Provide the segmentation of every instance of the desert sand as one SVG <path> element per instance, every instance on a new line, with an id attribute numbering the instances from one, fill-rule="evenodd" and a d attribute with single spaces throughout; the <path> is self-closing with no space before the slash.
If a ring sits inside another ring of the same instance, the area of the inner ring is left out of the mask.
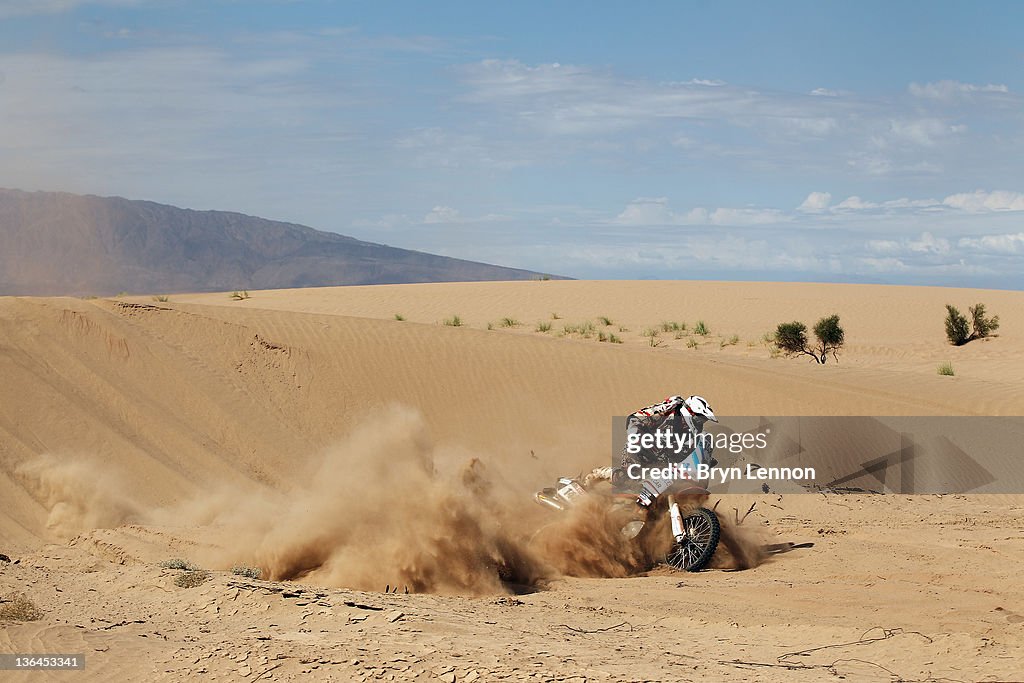
<path id="1" fill-rule="evenodd" d="M 1024 495 L 940 496 L 781 494 L 710 496 L 733 539 L 747 549 L 766 543 L 814 544 L 743 563 L 726 552 L 710 571 L 686 575 L 661 568 L 636 574 L 614 551 L 607 562 L 588 561 L 597 530 L 582 521 L 568 524 L 559 544 L 540 553 L 528 540 L 551 516 L 529 499 L 536 487 L 609 461 L 611 418 L 680 391 L 706 395 L 719 415 L 1024 415 L 1024 293 L 879 286 L 747 283 L 529 281 L 259 291 L 240 301 L 225 293 L 112 299 L 0 298 L 0 554 L 0 599 L 23 593 L 42 611 L 38 621 L 0 621 L 0 652 L 85 653 L 85 672 L 18 673 L 11 680 L 291 680 L 307 672 L 322 680 L 820 680 L 837 675 L 856 680 L 1014 680 L 1024 671 L 1024 596 L 1017 574 L 1024 555 Z M 808 322 L 838 312 L 849 339 L 837 365 L 774 357 L 762 339 L 780 321 Z M 951 348 L 943 333 L 944 303 L 965 308 L 980 301 L 1002 320 L 998 336 Z M 178 557 L 211 571 L 195 588 L 178 586 L 181 571 L 160 564 Z M 261 567 L 265 581 L 231 574 L 234 565 Z M 957 370 L 952 378 L 936 373 L 944 361 Z M 692 333 L 699 319 L 710 333 Z"/>

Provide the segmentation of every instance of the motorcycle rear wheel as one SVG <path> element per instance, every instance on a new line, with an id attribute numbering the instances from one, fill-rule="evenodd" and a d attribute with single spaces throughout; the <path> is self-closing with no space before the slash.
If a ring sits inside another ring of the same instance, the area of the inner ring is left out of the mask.
<path id="1" fill-rule="evenodd" d="M 666 563 L 677 570 L 695 572 L 704 569 L 710 561 L 718 545 L 721 532 L 720 523 L 714 512 L 705 508 L 696 508 L 685 515 L 682 520 L 686 535 L 683 541 L 674 543 L 666 557 Z"/>

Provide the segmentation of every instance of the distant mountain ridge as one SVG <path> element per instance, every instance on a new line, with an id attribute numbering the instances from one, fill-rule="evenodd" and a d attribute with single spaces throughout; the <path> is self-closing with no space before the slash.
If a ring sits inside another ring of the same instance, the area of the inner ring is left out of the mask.
<path id="1" fill-rule="evenodd" d="M 223 211 L 195 211 L 147 201 L 52 192 L 29 192 L 0 189 L 0 295 L 107 295 L 125 291 L 141 293 L 287 288 L 340 285 L 453 281 L 520 280 L 542 277 L 540 273 L 391 247 L 294 224 Z"/>

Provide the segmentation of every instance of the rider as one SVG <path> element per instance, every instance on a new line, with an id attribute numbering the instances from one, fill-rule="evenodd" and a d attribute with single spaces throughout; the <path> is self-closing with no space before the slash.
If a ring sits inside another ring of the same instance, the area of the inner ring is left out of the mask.
<path id="1" fill-rule="evenodd" d="M 627 469 L 632 463 L 644 466 L 657 464 L 665 455 L 651 449 L 642 449 L 637 453 L 628 453 L 630 438 L 637 439 L 644 433 L 653 433 L 659 430 L 682 435 L 693 443 L 696 436 L 701 433 L 707 421 L 718 422 L 710 405 L 703 397 L 694 395 L 687 398 L 674 394 L 659 403 L 637 410 L 627 418 L 626 431 L 626 445 L 621 456 L 619 467 L 604 467 L 596 468 L 586 475 L 581 482 L 568 479 L 560 480 L 559 488 L 547 488 L 535 494 L 538 502 L 562 509 L 573 494 L 589 488 L 598 482 L 611 480 L 614 484 L 627 483 Z M 681 458 L 689 456 L 688 450 Z"/>

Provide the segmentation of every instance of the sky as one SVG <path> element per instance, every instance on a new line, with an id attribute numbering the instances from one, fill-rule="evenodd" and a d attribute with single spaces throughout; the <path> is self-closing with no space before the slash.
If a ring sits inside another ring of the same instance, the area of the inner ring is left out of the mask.
<path id="1" fill-rule="evenodd" d="M 0 187 L 123 196 L 190 208 L 229 210 L 292 222 L 380 243 L 582 278 L 834 281 L 1024 289 L 1024 2 L 518 2 L 514 3 L 260 0 L 0 0 Z"/>

